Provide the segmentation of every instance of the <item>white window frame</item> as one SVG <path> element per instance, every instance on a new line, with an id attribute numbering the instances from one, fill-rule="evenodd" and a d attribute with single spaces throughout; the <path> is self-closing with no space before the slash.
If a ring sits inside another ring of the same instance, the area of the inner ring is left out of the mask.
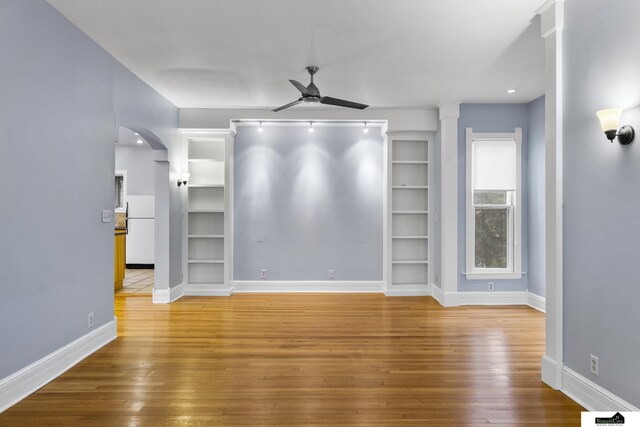
<path id="1" fill-rule="evenodd" d="M 522 188 L 521 184 L 522 176 L 522 128 L 516 128 L 514 133 L 474 133 L 472 128 L 466 128 L 466 271 L 465 275 L 468 280 L 501 279 L 520 279 L 522 275 L 521 265 L 522 261 L 522 249 L 521 245 L 522 231 Z M 513 215 L 509 215 L 509 246 L 508 266 L 504 269 L 488 269 L 475 267 L 475 211 L 473 203 L 473 141 L 514 141 L 516 148 L 516 165 L 515 169 L 516 177 L 515 199 L 512 205 Z"/>

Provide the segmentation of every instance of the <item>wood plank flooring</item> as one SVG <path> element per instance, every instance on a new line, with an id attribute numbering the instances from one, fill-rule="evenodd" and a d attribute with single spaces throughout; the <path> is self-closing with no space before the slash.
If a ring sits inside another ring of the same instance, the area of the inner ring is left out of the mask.
<path id="1" fill-rule="evenodd" d="M 152 305 L 149 297 L 116 297 L 119 338 L 31 396 L 0 415 L 0 426 L 266 426 L 422 426 L 427 425 L 580 426 L 580 406 L 540 382 L 540 361 L 544 347 L 544 315 L 528 307 L 464 307 L 443 309 L 431 297 L 391 298 L 373 294 L 237 294 L 227 298 L 186 297 L 170 305 Z"/>

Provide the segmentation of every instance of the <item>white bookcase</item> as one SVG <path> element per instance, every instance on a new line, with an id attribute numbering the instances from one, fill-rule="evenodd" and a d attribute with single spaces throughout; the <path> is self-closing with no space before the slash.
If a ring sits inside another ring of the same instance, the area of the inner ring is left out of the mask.
<path id="1" fill-rule="evenodd" d="M 410 294 L 413 290 L 417 293 L 427 292 L 428 285 L 432 283 L 429 262 L 433 252 L 430 237 L 433 222 L 429 211 L 432 204 L 432 195 L 429 188 L 432 172 L 429 165 L 431 145 L 427 134 L 393 134 L 388 137 L 389 178 L 390 200 L 389 207 L 391 220 L 389 229 L 390 237 L 390 274 L 388 278 L 387 291 L 391 293 L 395 290 L 401 290 Z"/>
<path id="2" fill-rule="evenodd" d="M 228 133 L 218 135 L 214 133 L 210 135 L 187 135 L 185 139 L 187 154 L 187 166 L 190 176 L 187 186 L 185 223 L 186 235 L 186 266 L 186 280 L 185 295 L 224 295 L 229 293 L 230 285 L 231 222 L 230 215 L 230 161 L 233 139 Z"/>

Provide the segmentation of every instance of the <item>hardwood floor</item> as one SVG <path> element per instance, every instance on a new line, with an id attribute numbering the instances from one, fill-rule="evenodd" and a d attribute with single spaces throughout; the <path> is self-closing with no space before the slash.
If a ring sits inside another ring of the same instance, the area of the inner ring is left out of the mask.
<path id="1" fill-rule="evenodd" d="M 528 307 L 464 307 L 443 309 L 431 297 L 393 298 L 370 294 L 237 294 L 227 298 L 186 297 L 170 305 L 152 305 L 149 298 L 116 296 L 119 338 L 31 396 L 0 415 L 1 426 L 231 426 L 284 425 L 405 426 L 442 425 L 579 426 L 581 407 L 559 392 L 541 384 L 539 371 L 544 342 L 544 315 Z"/>

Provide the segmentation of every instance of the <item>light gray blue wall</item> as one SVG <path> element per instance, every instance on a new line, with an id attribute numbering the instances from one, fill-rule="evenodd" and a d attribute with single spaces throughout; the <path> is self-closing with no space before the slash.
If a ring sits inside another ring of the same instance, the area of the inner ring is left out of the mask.
<path id="1" fill-rule="evenodd" d="M 128 195 L 155 195 L 155 163 L 153 159 L 153 153 L 147 144 L 136 146 L 118 146 L 116 143 L 115 154 L 115 170 L 127 170 L 127 191 Z"/>
<path id="2" fill-rule="evenodd" d="M 467 280 L 462 274 L 466 269 L 465 261 L 466 253 L 466 203 L 465 198 L 466 176 L 466 128 L 471 127 L 474 132 L 497 133 L 514 132 L 515 128 L 522 128 L 523 137 L 522 144 L 522 187 L 523 191 L 522 224 L 522 268 L 523 272 L 528 272 L 528 232 L 526 224 L 528 223 L 528 202 L 527 198 L 528 178 L 528 109 L 526 104 L 461 104 L 458 132 L 458 165 L 459 171 L 458 180 L 458 268 L 459 274 L 458 291 L 487 291 L 489 281 L 481 280 Z M 523 291 L 527 289 L 527 275 L 523 275 L 521 279 L 515 280 L 489 280 L 495 284 L 495 291 Z"/>
<path id="3" fill-rule="evenodd" d="M 568 367 L 638 407 L 640 402 L 640 339 L 638 332 L 640 321 L 640 284 L 638 278 L 640 228 L 640 139 L 628 146 L 607 142 L 594 112 L 602 108 L 619 107 L 627 109 L 621 123 L 633 125 L 640 132 L 640 56 L 636 53 L 640 42 L 640 28 L 637 21 L 640 14 L 640 2 L 633 0 L 602 1 L 598 0 L 567 0 L 566 5 L 564 80 L 564 283 L 564 362 Z M 600 358 L 600 373 L 599 378 L 589 373 L 590 353 Z"/>
<path id="4" fill-rule="evenodd" d="M 328 280 L 328 269 L 335 269 L 335 280 L 382 280 L 383 174 L 383 145 L 379 128 L 371 128 L 369 134 L 364 134 L 361 127 L 317 126 L 314 133 L 309 133 L 307 127 L 295 126 L 265 126 L 264 133 L 258 133 L 256 127 L 240 127 L 235 141 L 234 168 L 234 280 L 260 280 L 260 269 L 268 269 L 268 280 Z"/>
<path id="5" fill-rule="evenodd" d="M 177 125 L 177 109 L 128 72 L 109 55 L 43 0 L 0 0 L 0 159 L 0 193 L 3 199 L 0 226 L 0 280 L 2 292 L 0 302 L 0 379 L 5 377 L 69 343 L 87 333 L 87 314 L 94 311 L 97 328 L 113 319 L 113 224 L 101 224 L 101 210 L 113 208 L 114 141 L 117 137 L 118 119 L 150 129 L 160 134 Z M 140 107 L 163 112 L 164 122 L 136 122 L 132 114 L 114 103 L 123 81 L 137 81 L 135 93 L 144 94 L 137 102 Z"/>
<path id="6" fill-rule="evenodd" d="M 528 104 L 528 120 L 529 124 L 528 141 L 529 176 L 529 186 L 528 190 L 529 206 L 528 227 L 529 245 L 528 286 L 530 292 L 545 297 L 545 175 L 545 140 L 544 136 L 545 128 L 545 109 L 543 96 L 533 101 Z"/>

